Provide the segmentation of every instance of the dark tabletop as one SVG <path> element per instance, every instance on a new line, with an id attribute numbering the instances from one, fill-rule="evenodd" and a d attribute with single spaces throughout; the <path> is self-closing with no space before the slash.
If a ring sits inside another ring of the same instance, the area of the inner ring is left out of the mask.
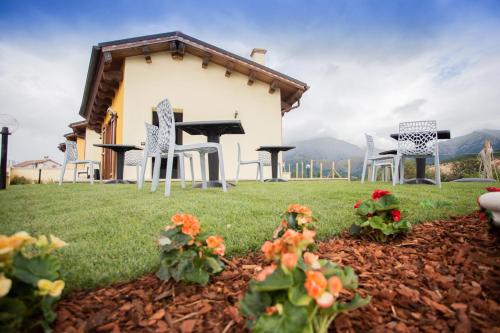
<path id="1" fill-rule="evenodd" d="M 287 151 L 295 148 L 295 146 L 291 146 L 275 145 L 270 145 L 268 146 L 261 146 L 257 149 L 255 150 L 260 151 L 270 151 L 268 152 L 275 151 Z"/>
<path id="2" fill-rule="evenodd" d="M 437 130 L 438 139 L 449 139 L 451 138 L 451 134 L 449 130 L 439 130 L 438 132 Z M 394 133 L 389 136 L 397 141 L 399 137 L 399 133 Z"/>
<path id="3" fill-rule="evenodd" d="M 379 152 L 379 155 L 395 155 L 397 154 L 397 150 L 389 150 L 385 151 Z"/>
<path id="4" fill-rule="evenodd" d="M 220 135 L 231 134 L 246 134 L 243 128 L 240 120 L 221 120 L 219 121 L 204 121 L 182 122 L 176 122 L 175 124 L 176 128 L 182 129 L 182 130 L 191 135 L 207 135 L 208 132 L 215 131 Z"/>
<path id="5" fill-rule="evenodd" d="M 114 150 L 142 150 L 143 148 L 134 145 L 118 144 L 94 144 L 94 146 L 104 148 L 108 148 Z"/>

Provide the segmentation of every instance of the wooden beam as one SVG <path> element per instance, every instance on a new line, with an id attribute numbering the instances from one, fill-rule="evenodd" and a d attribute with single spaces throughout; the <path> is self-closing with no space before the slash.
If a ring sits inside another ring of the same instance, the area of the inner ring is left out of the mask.
<path id="1" fill-rule="evenodd" d="M 142 50 L 146 61 L 148 64 L 152 63 L 151 55 L 150 54 L 149 47 L 147 46 L 143 46 Z"/>
<path id="2" fill-rule="evenodd" d="M 118 83 L 113 81 L 107 82 L 101 81 L 103 82 L 100 82 L 98 89 L 102 91 L 113 91 L 113 92 L 117 89 L 119 85 Z"/>
<path id="3" fill-rule="evenodd" d="M 273 94 L 279 87 L 279 82 L 277 80 L 273 80 L 270 85 L 269 92 L 269 93 Z"/>
<path id="4" fill-rule="evenodd" d="M 287 99 L 287 104 L 292 105 L 298 100 L 300 99 L 303 93 L 303 91 L 301 90 L 297 90 L 294 94 Z"/>
<path id="5" fill-rule="evenodd" d="M 104 64 L 107 66 L 111 64 L 112 60 L 112 56 L 110 51 L 105 51 L 103 55 L 104 59 Z"/>
<path id="6" fill-rule="evenodd" d="M 104 81 L 119 82 L 123 80 L 123 72 L 121 71 L 109 71 L 103 73 L 103 79 Z"/>
<path id="7" fill-rule="evenodd" d="M 225 75 L 226 77 L 230 77 L 234 68 L 235 64 L 232 62 L 227 62 L 225 68 L 226 66 L 226 70 Z"/>
<path id="8" fill-rule="evenodd" d="M 254 70 L 250 70 L 249 72 L 247 84 L 247 85 L 252 86 L 256 78 L 256 72 Z"/>
<path id="9" fill-rule="evenodd" d="M 102 99 L 103 98 L 114 98 L 115 92 L 112 90 L 108 91 L 104 91 L 98 90 L 97 95 L 97 97 Z"/>
<path id="10" fill-rule="evenodd" d="M 208 63 L 209 63 L 212 56 L 210 53 L 206 52 L 205 52 L 203 56 L 202 64 L 202 68 L 206 69 L 208 67 Z"/>
<path id="11" fill-rule="evenodd" d="M 95 101 L 95 105 L 100 106 L 104 105 L 108 106 L 112 104 L 112 99 L 108 98 L 104 98 L 104 99 L 97 98 Z"/>
<path id="12" fill-rule="evenodd" d="M 172 52 L 172 58 L 176 60 L 182 60 L 185 52 L 185 44 L 181 42 L 177 41 L 178 42 L 171 42 L 170 44 L 170 48 Z M 174 45 L 175 43 L 175 47 Z"/>
<path id="13" fill-rule="evenodd" d="M 178 43 L 177 46 L 177 53 L 182 57 L 184 56 L 185 52 L 185 44 L 182 42 L 176 42 Z"/>

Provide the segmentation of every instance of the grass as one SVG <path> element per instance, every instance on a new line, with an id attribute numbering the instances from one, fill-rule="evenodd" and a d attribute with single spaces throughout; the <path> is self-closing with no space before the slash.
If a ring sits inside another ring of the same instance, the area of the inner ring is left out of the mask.
<path id="1" fill-rule="evenodd" d="M 164 198 L 161 190 L 152 194 L 147 189 L 139 192 L 134 185 L 66 184 L 60 187 L 56 185 L 17 185 L 0 192 L 1 233 L 9 235 L 22 229 L 33 234 L 53 234 L 71 244 L 59 252 L 62 263 L 62 274 L 70 289 L 94 287 L 120 281 L 126 281 L 155 270 L 158 264 L 158 253 L 155 242 L 161 228 L 169 222 L 170 216 L 177 212 L 187 212 L 195 215 L 200 219 L 203 230 L 222 235 L 225 239 L 229 255 L 241 254 L 258 249 L 264 240 L 268 239 L 279 222 L 279 214 L 291 203 L 300 203 L 311 207 L 317 220 L 319 238 L 332 237 L 348 227 L 354 220 L 353 203 L 360 198 L 367 198 L 373 189 L 382 188 L 392 190 L 400 199 L 404 210 L 410 221 L 414 222 L 470 213 L 476 208 L 476 197 L 484 192 L 485 184 L 463 183 L 445 183 L 441 190 L 434 186 L 422 185 L 407 185 L 394 187 L 379 183 L 362 185 L 358 182 L 330 181 L 268 183 L 242 182 L 225 193 L 218 189 L 201 190 L 188 188 L 181 191 L 179 184 L 174 184 L 171 198 Z M 449 201 L 452 205 L 439 209 L 422 209 L 419 204 L 424 199 Z"/>

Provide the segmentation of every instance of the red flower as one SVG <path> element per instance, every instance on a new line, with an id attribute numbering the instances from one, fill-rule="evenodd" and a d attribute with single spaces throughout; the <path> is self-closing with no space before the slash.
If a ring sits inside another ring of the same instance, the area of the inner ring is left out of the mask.
<path id="1" fill-rule="evenodd" d="M 488 219 L 488 218 L 485 212 L 480 211 L 479 213 L 479 217 L 480 221 L 487 221 Z"/>
<path id="2" fill-rule="evenodd" d="M 354 206 L 355 209 L 359 208 L 359 207 L 362 202 L 362 200 L 358 200 L 354 205 Z"/>
<path id="3" fill-rule="evenodd" d="M 486 190 L 489 192 L 500 192 L 500 188 L 492 187 L 486 187 Z"/>
<path id="4" fill-rule="evenodd" d="M 392 194 L 390 193 L 392 192 L 385 190 L 380 190 L 378 189 L 374 191 L 371 196 L 373 200 L 377 200 L 382 197 L 386 195 Z"/>
<path id="5" fill-rule="evenodd" d="M 401 219 L 401 212 L 398 210 L 392 210 L 391 212 L 392 220 L 395 222 L 399 222 Z"/>

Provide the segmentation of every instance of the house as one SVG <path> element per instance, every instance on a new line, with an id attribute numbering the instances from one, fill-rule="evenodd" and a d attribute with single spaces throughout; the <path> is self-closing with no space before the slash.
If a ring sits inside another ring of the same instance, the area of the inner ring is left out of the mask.
<path id="1" fill-rule="evenodd" d="M 61 164 L 51 159 L 47 156 L 46 155 L 43 159 L 35 160 L 29 160 L 18 163 L 12 166 L 12 168 L 17 168 L 36 169 L 52 169 L 61 167 Z"/>
<path id="2" fill-rule="evenodd" d="M 145 132 L 144 123 L 157 123 L 155 107 L 161 99 L 168 98 L 173 106 L 176 121 L 230 120 L 239 118 L 245 131 L 245 135 L 222 135 L 221 140 L 227 179 L 235 178 L 237 163 L 237 143 L 241 143 L 243 159 L 255 159 L 257 155 L 255 149 L 262 145 L 282 145 L 282 117 L 299 106 L 302 95 L 309 88 L 307 84 L 265 66 L 266 50 L 255 48 L 247 59 L 180 32 L 166 33 L 100 43 L 92 49 L 83 97 L 79 113 L 84 119 L 85 131 L 73 127 L 74 134 L 66 137 L 84 142 L 84 146 L 79 146 L 79 154 L 88 159 L 100 159 L 102 150 L 92 146 L 96 143 L 117 143 L 141 145 L 145 144 Z M 112 177 L 115 164 L 113 153 L 103 150 L 103 175 L 105 179 Z M 180 132 L 176 139 L 178 144 L 189 144 L 207 141 L 205 136 L 194 136 Z M 256 173 L 255 167 L 242 167 L 240 177 L 254 180 Z M 125 178 L 135 179 L 135 169 L 125 167 Z M 151 177 L 151 164 L 147 164 L 146 179 Z M 196 179 L 201 177 L 198 166 L 195 171 Z M 265 171 L 270 175 L 270 170 Z"/>

